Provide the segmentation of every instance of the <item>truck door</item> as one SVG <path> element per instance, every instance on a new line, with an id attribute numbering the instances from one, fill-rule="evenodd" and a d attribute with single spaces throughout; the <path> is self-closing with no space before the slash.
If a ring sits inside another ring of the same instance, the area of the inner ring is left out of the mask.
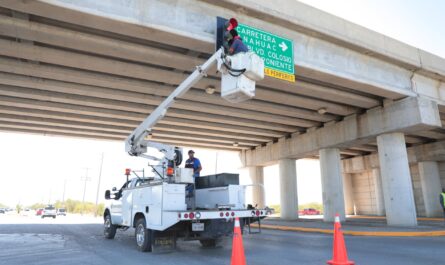
<path id="1" fill-rule="evenodd" d="M 133 198 L 133 189 L 135 186 L 137 179 L 133 179 L 127 188 L 123 190 L 122 197 L 122 211 L 123 225 L 126 226 L 132 226 L 132 218 Z"/>
<path id="2" fill-rule="evenodd" d="M 123 224 L 122 211 L 122 196 L 125 189 L 130 185 L 130 181 L 128 181 L 122 186 L 116 194 L 117 195 L 117 199 L 113 200 L 111 203 L 110 208 L 112 220 L 112 223 L 115 224 L 121 225 Z"/>

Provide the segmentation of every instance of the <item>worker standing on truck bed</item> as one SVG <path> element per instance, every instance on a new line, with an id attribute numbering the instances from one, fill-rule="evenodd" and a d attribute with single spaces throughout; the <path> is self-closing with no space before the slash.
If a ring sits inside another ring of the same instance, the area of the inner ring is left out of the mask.
<path id="1" fill-rule="evenodd" d="M 193 178 L 195 179 L 200 176 L 200 172 L 202 169 L 202 167 L 199 159 L 194 157 L 194 153 L 196 153 L 192 150 L 188 150 L 189 159 L 186 160 L 185 164 L 185 168 L 189 168 L 193 169 Z M 187 201 L 188 208 L 194 209 L 195 208 L 194 195 L 195 186 L 194 184 L 190 184 L 186 186 L 186 196 L 188 199 L 188 203 Z"/>
<path id="2" fill-rule="evenodd" d="M 188 151 L 189 159 L 186 160 L 185 164 L 185 168 L 192 168 L 193 170 L 193 177 L 195 178 L 200 176 L 200 172 L 202 169 L 202 167 L 199 159 L 194 157 L 194 153 L 196 153 L 192 150 L 190 150 Z"/>

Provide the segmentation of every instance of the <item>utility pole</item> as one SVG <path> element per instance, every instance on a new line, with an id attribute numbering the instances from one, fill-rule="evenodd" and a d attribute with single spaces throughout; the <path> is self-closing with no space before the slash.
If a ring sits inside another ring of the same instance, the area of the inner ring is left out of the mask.
<path id="1" fill-rule="evenodd" d="M 63 191 L 62 200 L 62 204 L 64 207 L 65 203 L 65 199 L 66 185 L 67 180 L 65 177 L 64 182 Z"/>
<path id="2" fill-rule="evenodd" d="M 215 176 L 217 174 L 218 160 L 218 151 L 216 151 L 215 156 Z"/>
<path id="3" fill-rule="evenodd" d="M 48 205 L 51 205 L 52 193 L 52 186 L 49 191 L 49 194 Z"/>
<path id="4" fill-rule="evenodd" d="M 82 214 L 81 212 L 82 216 L 84 214 L 85 206 L 85 199 L 86 191 L 87 181 L 91 181 L 91 179 L 92 178 L 88 177 L 88 174 L 89 168 L 84 168 L 86 169 L 86 173 L 85 177 L 81 177 L 81 181 L 84 181 L 84 189 L 83 193 L 82 208 Z"/>
<path id="5" fill-rule="evenodd" d="M 98 206 L 99 194 L 100 190 L 101 178 L 103 163 L 104 157 L 104 153 L 102 153 L 101 160 L 99 175 L 97 187 L 96 200 L 95 207 L 95 211 L 94 215 L 96 218 L 97 214 Z"/>

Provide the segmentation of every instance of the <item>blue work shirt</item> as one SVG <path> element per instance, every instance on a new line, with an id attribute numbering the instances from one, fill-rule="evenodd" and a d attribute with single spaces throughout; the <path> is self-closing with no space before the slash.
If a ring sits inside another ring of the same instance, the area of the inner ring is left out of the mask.
<path id="1" fill-rule="evenodd" d="M 230 49 L 233 49 L 233 51 L 232 55 L 234 55 L 240 52 L 248 52 L 249 50 L 248 48 L 243 42 L 240 38 L 235 38 L 233 41 L 232 45 L 231 45 Z"/>
<path id="2" fill-rule="evenodd" d="M 200 176 L 200 172 L 198 170 L 200 166 L 201 168 L 201 164 L 199 159 L 194 157 L 193 159 L 187 159 L 185 163 L 185 168 L 193 168 L 193 177 L 195 178 Z"/>

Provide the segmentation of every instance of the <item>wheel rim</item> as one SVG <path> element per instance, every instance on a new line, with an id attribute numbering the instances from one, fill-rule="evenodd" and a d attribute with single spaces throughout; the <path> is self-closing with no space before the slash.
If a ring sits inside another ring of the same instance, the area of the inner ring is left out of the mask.
<path id="1" fill-rule="evenodd" d="M 104 224 L 105 230 L 107 230 L 111 227 L 111 223 L 110 218 L 107 217 L 105 220 Z"/>
<path id="2" fill-rule="evenodd" d="M 136 239 L 138 246 L 142 246 L 144 244 L 145 236 L 145 229 L 143 225 L 139 225 L 137 229 L 136 235 Z"/>

